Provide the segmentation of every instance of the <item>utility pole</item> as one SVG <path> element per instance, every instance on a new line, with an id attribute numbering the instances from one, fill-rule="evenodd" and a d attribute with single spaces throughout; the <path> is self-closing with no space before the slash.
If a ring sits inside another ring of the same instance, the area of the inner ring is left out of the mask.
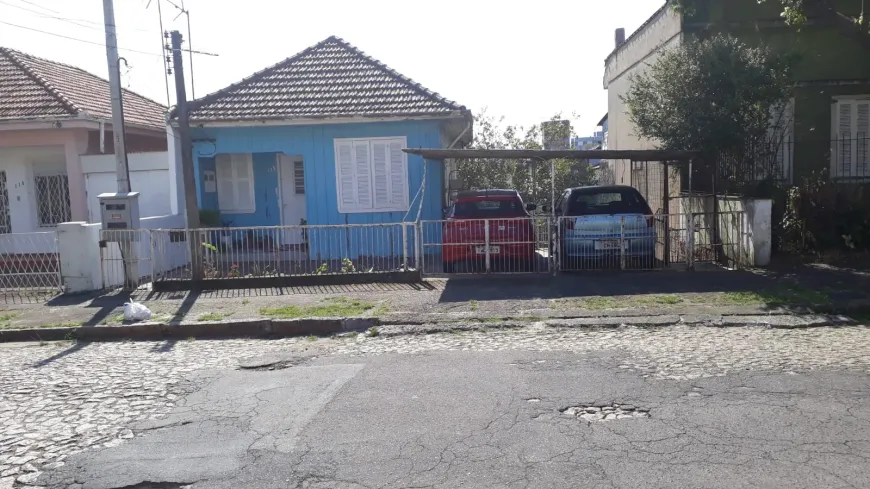
<path id="1" fill-rule="evenodd" d="M 200 227 L 199 212 L 193 164 L 188 108 L 183 70 L 183 60 L 181 47 L 182 37 L 179 31 L 170 32 L 174 76 L 175 76 L 177 119 L 178 117 L 178 129 L 181 145 L 181 160 L 184 190 L 187 227 L 192 230 Z M 187 239 L 190 247 L 191 265 L 194 280 L 199 280 L 203 278 L 203 266 L 201 245 L 202 241 L 197 231 L 188 231 Z"/>
<path id="2" fill-rule="evenodd" d="M 127 193 L 131 191 L 125 141 L 123 107 L 116 28 L 113 4 L 113 0 L 103 0 L 106 46 L 109 74 L 112 116 L 112 126 L 114 145 L 114 151 L 116 163 L 117 187 L 119 193 Z"/>

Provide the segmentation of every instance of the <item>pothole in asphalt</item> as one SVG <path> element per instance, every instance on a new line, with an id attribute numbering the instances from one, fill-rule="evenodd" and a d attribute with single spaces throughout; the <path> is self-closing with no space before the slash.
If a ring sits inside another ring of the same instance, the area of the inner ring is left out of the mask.
<path id="1" fill-rule="evenodd" d="M 573 406 L 561 409 L 560 412 L 564 414 L 588 421 L 608 421 L 643 418 L 649 418 L 650 414 L 648 409 L 638 407 L 626 404 L 612 403 L 614 404 L 602 404 L 579 406 Z"/>
<path id="2" fill-rule="evenodd" d="M 276 354 L 240 361 L 238 368 L 242 370 L 263 371 L 281 370 L 300 365 L 312 359 L 314 355 L 294 354 Z"/>

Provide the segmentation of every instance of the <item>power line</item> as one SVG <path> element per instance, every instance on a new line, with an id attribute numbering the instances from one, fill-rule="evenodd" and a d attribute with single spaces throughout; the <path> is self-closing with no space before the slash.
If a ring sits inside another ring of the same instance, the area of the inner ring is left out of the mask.
<path id="1" fill-rule="evenodd" d="M 59 12 L 50 8 L 40 5 L 28 0 L 19 0 L 22 2 L 42 9 L 55 13 L 59 13 Z"/>
<path id="2" fill-rule="evenodd" d="M 86 40 L 60 34 L 49 32 L 34 28 L 11 23 L 4 21 L 0 21 L 0 24 L 3 24 L 19 28 L 52 36 L 80 42 L 97 46 L 104 47 L 106 43 Z M 163 55 L 151 52 L 147 52 L 130 48 L 125 48 L 119 47 L 118 49 L 124 51 L 152 56 L 163 57 Z M 218 54 L 200 51 L 185 49 L 181 49 L 183 51 L 210 56 L 219 56 Z"/>
<path id="3" fill-rule="evenodd" d="M 11 26 L 23 29 L 57 37 L 89 44 L 104 47 L 104 43 L 97 42 L 76 38 L 29 27 L 2 21 L 0 23 Z M 127 48 L 119 48 L 119 49 L 130 52 L 154 56 L 158 56 L 162 58 L 162 54 L 158 54 Z"/>
<path id="4" fill-rule="evenodd" d="M 2 4 L 38 15 L 44 18 L 48 18 L 70 23 L 70 24 L 85 28 L 98 30 L 102 31 L 104 27 L 103 23 L 96 22 L 85 19 L 72 18 L 53 15 L 48 14 L 0 0 L 0 4 Z M 125 30 L 134 30 L 140 32 L 150 32 L 143 29 L 135 28 L 125 28 Z M 58 12 L 50 9 L 46 9 L 53 12 L 58 13 Z M 91 25 L 85 25 L 81 23 L 93 24 Z"/>

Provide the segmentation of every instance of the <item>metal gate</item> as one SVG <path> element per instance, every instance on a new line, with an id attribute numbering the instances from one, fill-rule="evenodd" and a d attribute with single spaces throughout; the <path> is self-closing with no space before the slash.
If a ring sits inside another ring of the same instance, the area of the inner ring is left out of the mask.
<path id="1" fill-rule="evenodd" d="M 506 219 L 433 220 L 420 222 L 419 234 L 423 237 L 419 255 L 422 259 L 422 272 L 427 275 L 459 273 L 474 274 L 497 273 L 545 273 L 552 270 L 552 261 L 549 247 L 552 221 L 549 216 Z"/>
<path id="2" fill-rule="evenodd" d="M 62 283 L 56 230 L 42 232 L 24 233 L 12 233 L 0 235 L 0 290 L 7 301 L 14 301 L 19 298 L 40 299 L 60 293 L 62 289 Z"/>

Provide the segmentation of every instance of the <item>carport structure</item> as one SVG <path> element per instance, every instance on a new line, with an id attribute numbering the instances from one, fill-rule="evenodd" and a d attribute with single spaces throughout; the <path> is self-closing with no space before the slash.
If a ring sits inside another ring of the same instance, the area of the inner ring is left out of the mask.
<path id="1" fill-rule="evenodd" d="M 711 204 L 698 207 L 692 200 L 692 175 L 698 170 L 696 163 L 701 157 L 700 151 L 644 150 L 532 150 L 490 149 L 432 149 L 408 148 L 406 153 L 422 156 L 425 160 L 464 160 L 511 159 L 550 162 L 551 185 L 550 208 L 554 210 L 562 189 L 555 189 L 555 159 L 581 160 L 600 159 L 606 161 L 622 160 L 630 162 L 632 171 L 630 177 L 631 185 L 639 190 L 654 211 L 658 240 L 655 251 L 656 263 L 646 264 L 640 268 L 668 267 L 673 263 L 684 263 L 691 269 L 696 261 L 724 262 L 723 257 L 735 257 L 739 255 L 740 238 L 724 245 L 719 234 L 723 216 L 719 212 L 717 199 L 713 198 Z M 547 216 L 547 244 L 555 235 L 557 240 L 560 228 L 557 216 Z M 742 227 L 742 216 L 734 216 L 732 227 L 737 231 L 725 233 L 739 238 Z M 426 259 L 427 234 L 421 225 L 419 232 L 424 242 L 417 252 Z M 556 271 L 560 269 L 557 257 L 548 253 L 548 271 Z M 485 273 L 492 272 L 488 243 L 485 249 Z M 623 269 L 626 264 L 623 255 L 617 263 Z M 715 177 L 712 182 L 712 194 L 716 196 Z M 685 199 L 689 199 L 677 205 L 676 198 Z M 702 250 L 696 249 L 699 243 L 707 247 Z M 423 268 L 424 273 L 436 271 Z M 733 248 L 729 254 L 725 247 Z"/>

